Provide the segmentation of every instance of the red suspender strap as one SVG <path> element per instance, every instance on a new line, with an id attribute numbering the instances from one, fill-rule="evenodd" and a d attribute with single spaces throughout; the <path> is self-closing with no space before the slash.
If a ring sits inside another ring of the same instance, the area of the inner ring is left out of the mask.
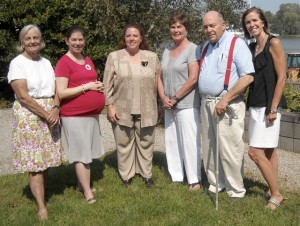
<path id="1" fill-rule="evenodd" d="M 236 40 L 237 40 L 237 36 L 234 36 L 232 39 L 230 47 L 229 52 L 227 63 L 227 66 L 225 75 L 224 86 L 224 90 L 228 90 L 229 81 L 231 72 L 232 62 L 233 56 L 233 52 Z"/>
<path id="2" fill-rule="evenodd" d="M 233 52 L 236 40 L 237 40 L 237 36 L 234 36 L 232 39 L 230 47 L 229 52 L 227 63 L 227 66 L 225 74 L 224 85 L 224 90 L 227 90 L 228 88 L 231 71 L 233 55 Z M 208 45 L 210 44 L 207 44 L 202 53 L 199 65 L 200 69 L 200 73 L 201 71 L 202 65 L 204 61 L 205 56 L 208 49 Z"/>
<path id="3" fill-rule="evenodd" d="M 200 73 L 201 72 L 202 64 L 203 64 L 206 53 L 207 52 L 209 43 L 208 43 L 204 49 L 202 53 L 199 65 L 200 69 Z"/>

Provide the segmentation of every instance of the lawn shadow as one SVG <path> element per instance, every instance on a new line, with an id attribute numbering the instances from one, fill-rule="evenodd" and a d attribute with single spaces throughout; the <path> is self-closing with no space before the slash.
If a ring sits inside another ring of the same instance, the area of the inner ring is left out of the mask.
<path id="1" fill-rule="evenodd" d="M 205 171 L 203 161 L 201 161 L 201 182 L 204 189 L 208 189 L 209 185 L 207 177 Z"/>
<path id="2" fill-rule="evenodd" d="M 157 166 L 160 170 L 164 172 L 164 174 L 169 176 L 170 178 L 168 171 L 166 157 L 165 153 L 157 151 L 154 151 L 153 154 L 153 167 L 155 167 Z M 119 175 L 118 169 L 117 156 L 117 152 L 115 149 L 114 151 L 108 152 L 105 156 L 103 160 L 103 164 L 106 165 L 106 164 L 110 167 L 114 169 L 116 173 L 117 174 Z"/>
<path id="3" fill-rule="evenodd" d="M 103 163 L 104 165 L 108 165 L 109 167 L 113 168 L 116 173 L 119 174 L 118 171 L 117 155 L 117 151 L 115 150 L 111 151 L 110 151 L 106 153 L 103 159 Z"/>
<path id="4" fill-rule="evenodd" d="M 72 187 L 76 191 L 77 183 L 77 179 L 74 164 L 66 163 L 58 167 L 48 169 L 48 174 L 46 180 L 46 203 L 54 195 L 60 195 L 64 194 L 65 189 Z M 104 165 L 102 161 L 97 159 L 90 164 L 91 174 L 91 186 L 93 186 L 93 183 L 103 178 Z M 29 184 L 23 188 L 23 193 L 29 200 L 34 200 Z"/>
<path id="5" fill-rule="evenodd" d="M 264 191 L 268 188 L 265 184 L 261 182 L 248 177 L 244 177 L 244 185 L 246 189 L 246 197 L 249 196 L 262 196 Z M 208 191 L 209 183 L 208 183 L 206 175 L 203 169 L 202 178 L 202 182 L 204 190 L 203 193 L 204 194 L 209 196 L 212 202 L 215 202 L 215 194 L 211 193 Z M 221 193 L 226 192 L 224 189 Z"/>
<path id="6" fill-rule="evenodd" d="M 168 177 L 170 181 L 172 181 L 171 177 L 168 171 L 167 161 L 166 158 L 166 154 L 163 152 L 158 151 L 154 151 L 153 156 L 153 168 L 156 167 L 160 170 Z M 103 165 L 107 165 L 109 167 L 113 168 L 118 176 L 119 176 L 117 158 L 117 152 L 115 149 L 114 151 L 108 152 L 103 159 Z M 204 187 L 208 187 L 209 184 L 208 183 L 206 175 L 202 164 L 201 172 L 202 178 L 202 184 Z M 184 182 L 182 183 L 187 184 L 187 180 L 185 175 Z"/>
<path id="7" fill-rule="evenodd" d="M 245 177 L 243 181 L 244 181 L 244 185 L 246 189 L 246 193 L 245 198 L 249 197 L 258 196 L 262 197 L 263 195 L 263 191 L 267 189 L 267 186 L 259 181 L 251 179 L 252 178 Z M 207 180 L 206 173 L 202 174 L 202 180 L 203 188 L 204 188 L 201 194 L 204 195 L 208 196 L 210 200 L 213 205 L 216 205 L 216 194 L 211 192 L 208 190 L 209 184 Z M 227 199 L 229 198 L 227 194 L 225 189 L 219 192 L 219 199 Z M 202 169 L 204 172 L 203 168 Z"/>
<path id="8" fill-rule="evenodd" d="M 153 166 L 157 166 L 159 169 L 165 173 L 165 175 L 169 175 L 168 170 L 167 162 L 166 158 L 166 154 L 163 152 L 155 151 L 153 154 Z"/>
<path id="9" fill-rule="evenodd" d="M 156 151 L 155 153 L 154 151 L 153 162 L 153 166 L 157 166 L 159 169 L 163 171 L 166 176 L 172 181 L 171 177 L 168 171 L 167 161 L 166 158 L 166 154 L 163 152 Z M 207 179 L 203 165 L 202 160 L 201 163 L 201 183 L 203 187 L 207 187 L 207 189 L 209 185 Z M 185 174 L 183 184 L 188 184 L 186 174 Z M 185 173 L 185 169 L 184 172 Z"/>
<path id="10" fill-rule="evenodd" d="M 250 196 L 254 195 L 259 196 L 263 195 L 263 192 L 268 189 L 267 185 L 266 184 L 248 177 L 244 177 L 244 183 L 246 190 L 246 195 Z"/>

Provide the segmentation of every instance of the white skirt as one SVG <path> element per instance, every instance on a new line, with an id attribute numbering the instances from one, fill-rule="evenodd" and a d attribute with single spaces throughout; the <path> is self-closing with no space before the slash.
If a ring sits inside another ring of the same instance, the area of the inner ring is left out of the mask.
<path id="1" fill-rule="evenodd" d="M 267 126 L 267 121 L 265 112 L 266 108 L 267 107 L 250 107 L 249 112 L 250 112 L 249 125 L 248 134 L 249 142 L 249 146 L 260 148 L 274 148 L 278 146 L 280 127 L 281 112 L 281 108 L 278 108 L 277 118 L 271 125 Z"/>
<path id="2" fill-rule="evenodd" d="M 99 116 L 91 117 L 62 117 L 62 142 L 64 150 L 66 154 L 67 159 L 70 163 L 77 162 L 81 162 L 87 164 L 92 162 L 92 159 L 97 159 L 101 157 L 105 153 L 102 142 L 102 137 L 100 129 L 99 120 Z"/>

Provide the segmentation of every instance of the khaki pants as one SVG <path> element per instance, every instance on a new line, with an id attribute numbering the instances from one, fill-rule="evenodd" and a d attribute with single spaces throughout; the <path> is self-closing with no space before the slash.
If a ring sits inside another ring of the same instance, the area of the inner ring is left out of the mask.
<path id="1" fill-rule="evenodd" d="M 244 143 L 242 138 L 244 129 L 245 105 L 242 98 L 238 98 L 233 101 L 230 104 L 238 118 L 233 120 L 228 110 L 224 115 L 219 116 L 219 179 L 218 177 L 219 184 L 218 186 L 219 190 L 226 189 L 226 191 L 230 197 L 244 197 L 246 191 L 243 182 L 243 165 Z M 218 100 L 208 99 L 203 96 L 201 106 L 201 132 L 203 160 L 204 166 L 210 186 L 209 191 L 216 192 L 215 160 L 216 148 L 216 136 L 215 132 L 216 126 L 216 118 L 213 114 L 215 106 Z"/>
<path id="2" fill-rule="evenodd" d="M 155 126 L 141 128 L 141 124 L 140 115 L 133 115 L 132 119 L 134 123 L 132 128 L 120 125 L 114 124 L 112 125 L 117 149 L 118 166 L 119 174 L 123 180 L 128 180 L 138 174 L 145 178 L 152 178 L 152 164 L 154 144 L 155 134 Z"/>

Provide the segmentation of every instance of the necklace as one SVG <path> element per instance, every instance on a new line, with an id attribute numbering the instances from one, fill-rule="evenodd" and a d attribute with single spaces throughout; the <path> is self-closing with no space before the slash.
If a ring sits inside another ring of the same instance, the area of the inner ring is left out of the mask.
<path id="1" fill-rule="evenodd" d="M 264 43 L 267 36 L 268 36 L 266 33 L 261 43 L 259 44 L 257 43 L 259 42 L 257 42 L 255 50 L 255 53 L 259 53 L 258 52 L 261 46 L 263 46 Z"/>

